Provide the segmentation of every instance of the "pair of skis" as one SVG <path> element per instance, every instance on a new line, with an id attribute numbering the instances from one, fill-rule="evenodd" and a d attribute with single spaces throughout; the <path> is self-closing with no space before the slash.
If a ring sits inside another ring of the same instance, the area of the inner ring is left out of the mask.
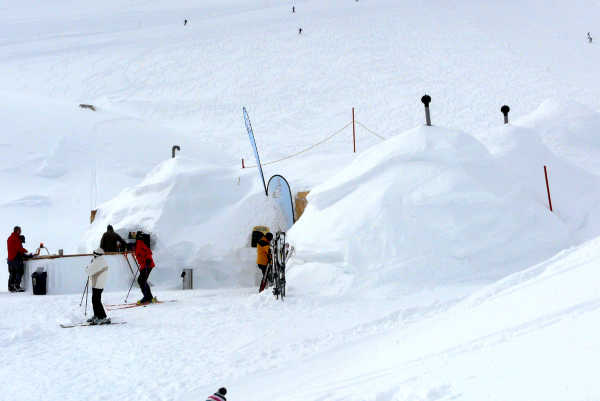
<path id="1" fill-rule="evenodd" d="M 275 286 L 274 291 L 275 298 L 281 297 L 282 301 L 285 294 L 285 270 L 288 260 L 294 255 L 295 251 L 294 247 L 285 242 L 285 232 L 277 232 L 276 237 L 272 240 L 271 247 L 272 257 L 263 275 L 259 289 L 260 294 L 269 284 Z"/>
<path id="2" fill-rule="evenodd" d="M 139 304 L 135 303 L 115 304 L 105 304 L 106 309 L 110 311 L 116 310 L 133 308 L 138 307 L 145 307 L 154 304 L 169 303 L 176 302 L 176 300 L 169 300 L 165 301 L 151 302 Z M 110 321 L 112 322 L 107 324 L 101 325 L 94 325 L 88 322 L 73 323 L 67 324 L 60 324 L 61 328 L 85 327 L 92 326 L 118 325 L 126 324 L 126 321 Z"/>
<path id="3" fill-rule="evenodd" d="M 85 327 L 90 326 L 102 326 L 115 325 L 119 325 L 126 324 L 126 322 L 124 321 L 111 321 L 111 323 L 100 325 L 96 324 L 92 324 L 88 322 L 75 323 L 67 324 L 60 324 L 60 327 L 63 328 Z"/>

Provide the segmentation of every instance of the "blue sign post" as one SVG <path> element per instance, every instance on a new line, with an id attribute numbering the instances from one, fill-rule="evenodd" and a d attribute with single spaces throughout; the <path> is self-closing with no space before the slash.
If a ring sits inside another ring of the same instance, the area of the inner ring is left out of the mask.
<path id="1" fill-rule="evenodd" d="M 265 191 L 265 195 L 268 196 L 267 186 L 266 186 L 263 172 L 254 136 L 253 131 L 249 117 L 245 107 L 243 107 L 243 112 L 245 123 L 249 137 L 251 145 L 253 149 L 257 164 L 257 166 Z"/>

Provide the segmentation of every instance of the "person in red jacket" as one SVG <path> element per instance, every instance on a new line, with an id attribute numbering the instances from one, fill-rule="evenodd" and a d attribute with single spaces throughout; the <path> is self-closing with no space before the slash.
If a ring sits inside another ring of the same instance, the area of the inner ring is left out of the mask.
<path id="1" fill-rule="evenodd" d="M 11 292 L 24 292 L 20 285 L 23 273 L 21 268 L 23 255 L 27 254 L 28 251 L 22 246 L 21 235 L 21 229 L 19 226 L 15 226 L 12 233 L 7 240 L 7 245 L 8 255 L 7 260 L 9 273 L 8 286 L 8 290 Z"/>
<path id="2" fill-rule="evenodd" d="M 144 242 L 142 238 L 144 234 L 139 231 L 136 235 L 136 246 L 135 255 L 139 265 L 140 271 L 138 279 L 138 283 L 144 297 L 138 301 L 137 304 L 151 303 L 157 302 L 157 299 L 152 295 L 150 287 L 147 281 L 152 269 L 155 265 L 152 256 L 152 252 L 148 246 Z"/>

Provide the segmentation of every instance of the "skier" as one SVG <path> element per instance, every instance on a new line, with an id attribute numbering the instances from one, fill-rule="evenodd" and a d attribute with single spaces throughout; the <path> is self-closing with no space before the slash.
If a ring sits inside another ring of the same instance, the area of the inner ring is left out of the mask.
<path id="1" fill-rule="evenodd" d="M 589 43 L 592 43 L 593 39 L 590 32 L 587 32 L 587 38 Z"/>
<path id="2" fill-rule="evenodd" d="M 15 226 L 12 233 L 7 240 L 7 245 L 8 255 L 7 259 L 9 275 L 8 284 L 8 290 L 11 292 L 23 292 L 24 290 L 20 287 L 21 279 L 23 274 L 22 269 L 23 264 L 22 255 L 26 255 L 28 251 L 22 246 L 22 242 L 20 237 L 21 229 L 19 226 Z"/>
<path id="3" fill-rule="evenodd" d="M 293 6 L 292 9 L 292 13 L 295 13 L 295 6 Z"/>
<path id="4" fill-rule="evenodd" d="M 226 388 L 220 388 L 217 392 L 207 398 L 207 401 L 226 401 L 226 400 L 225 396 L 227 392 Z"/>
<path id="5" fill-rule="evenodd" d="M 97 325 L 110 324 L 111 320 L 107 316 L 103 307 L 101 299 L 102 292 L 108 276 L 108 266 L 103 256 L 104 252 L 103 248 L 98 248 L 93 253 L 94 256 L 90 264 L 85 268 L 88 275 L 88 285 L 91 280 L 92 290 L 92 301 L 94 316 L 86 321 L 91 325 Z"/>
<path id="6" fill-rule="evenodd" d="M 188 22 L 188 21 L 186 18 L 184 21 L 184 26 L 186 26 Z"/>
<path id="7" fill-rule="evenodd" d="M 118 252 L 122 250 L 122 249 L 126 249 L 127 242 L 118 234 L 114 230 L 113 225 L 107 225 L 107 231 L 103 235 L 101 239 L 100 246 L 105 252 Z"/>
<path id="8" fill-rule="evenodd" d="M 302 34 L 303 29 L 300 27 L 298 33 L 301 34 Z"/>
<path id="9" fill-rule="evenodd" d="M 139 305 L 152 302 L 153 303 L 157 302 L 156 297 L 153 297 L 149 284 L 147 282 L 152 269 L 155 265 L 152 256 L 152 252 L 148 246 L 144 242 L 142 238 L 144 234 L 141 232 L 137 232 L 136 237 L 136 246 L 135 255 L 138 262 L 140 271 L 138 279 L 138 283 L 144 297 L 136 303 Z"/>

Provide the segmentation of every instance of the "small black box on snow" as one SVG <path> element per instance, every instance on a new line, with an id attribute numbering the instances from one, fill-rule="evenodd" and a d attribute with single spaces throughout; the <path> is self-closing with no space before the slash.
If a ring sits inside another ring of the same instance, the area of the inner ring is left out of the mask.
<path id="1" fill-rule="evenodd" d="M 47 291 L 47 272 L 43 271 L 37 271 L 32 274 L 32 289 L 34 295 L 46 295 Z"/>

